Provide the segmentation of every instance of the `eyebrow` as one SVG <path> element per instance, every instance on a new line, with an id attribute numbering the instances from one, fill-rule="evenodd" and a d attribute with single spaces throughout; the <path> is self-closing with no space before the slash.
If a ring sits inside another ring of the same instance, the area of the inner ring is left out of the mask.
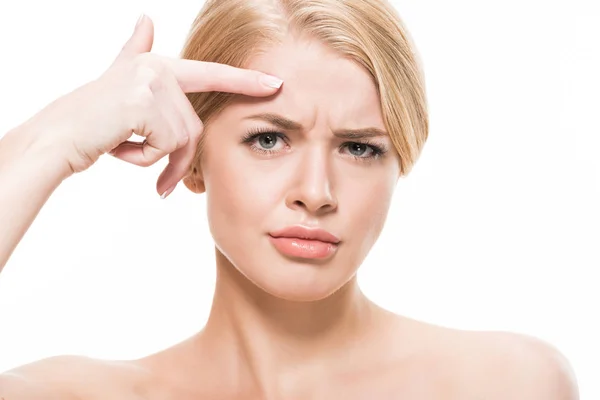
<path id="1" fill-rule="evenodd" d="M 303 128 L 301 124 L 274 113 L 260 113 L 246 117 L 245 119 L 260 120 L 265 121 L 281 129 L 289 131 L 301 131 Z M 334 131 L 334 136 L 344 139 L 360 139 L 385 136 L 388 136 L 385 131 L 374 127 L 367 127 L 369 128 L 355 129 L 343 129 Z"/>

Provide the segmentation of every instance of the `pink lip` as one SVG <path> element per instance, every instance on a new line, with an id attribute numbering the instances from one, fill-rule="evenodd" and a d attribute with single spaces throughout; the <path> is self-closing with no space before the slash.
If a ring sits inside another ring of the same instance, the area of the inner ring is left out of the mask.
<path id="1" fill-rule="evenodd" d="M 270 236 L 277 238 L 293 238 L 309 240 L 318 241 L 335 244 L 338 244 L 340 241 L 336 236 L 325 230 L 317 228 L 309 228 L 302 226 L 291 226 L 275 232 L 270 233 Z"/>
<path id="2" fill-rule="evenodd" d="M 283 254 L 288 256 L 307 259 L 324 259 L 333 255 L 336 251 L 340 242 L 338 238 L 332 234 L 322 229 L 311 229 L 301 226 L 294 226 L 270 233 L 270 240 L 277 250 Z"/>

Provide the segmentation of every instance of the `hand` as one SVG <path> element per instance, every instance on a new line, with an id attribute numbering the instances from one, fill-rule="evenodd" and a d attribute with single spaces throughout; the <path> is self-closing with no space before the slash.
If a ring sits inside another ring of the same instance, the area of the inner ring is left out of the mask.
<path id="1" fill-rule="evenodd" d="M 143 16 L 133 34 L 109 69 L 99 78 L 54 101 L 29 121 L 36 126 L 37 139 L 49 148 L 56 149 L 64 156 L 72 173 L 84 171 L 96 162 L 101 155 L 109 152 L 119 159 L 141 166 L 149 166 L 169 154 L 169 164 L 162 173 L 157 184 L 158 193 L 170 192 L 186 173 L 195 155 L 197 143 L 203 130 L 203 125 L 185 94 L 192 92 L 217 91 L 243 94 L 253 96 L 268 96 L 276 93 L 281 82 L 269 85 L 269 76 L 260 72 L 235 68 L 227 65 L 190 60 L 174 59 L 151 54 L 154 32 L 153 24 L 150 18 Z M 129 141 L 133 133 L 145 138 L 143 143 Z"/>

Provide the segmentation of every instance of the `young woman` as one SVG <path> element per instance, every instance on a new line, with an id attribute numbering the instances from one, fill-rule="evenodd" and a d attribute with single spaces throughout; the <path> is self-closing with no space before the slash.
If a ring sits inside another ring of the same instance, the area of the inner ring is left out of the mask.
<path id="1" fill-rule="evenodd" d="M 301 399 L 577 399 L 577 390 L 567 362 L 555 349 L 535 339 L 507 333 L 457 331 L 397 316 L 372 303 L 359 289 L 355 273 L 382 231 L 397 179 L 409 173 L 427 139 L 428 123 L 424 79 L 413 47 L 398 16 L 384 0 L 209 0 L 195 21 L 180 61 L 152 55 L 153 24 L 143 17 L 114 64 L 100 78 L 59 99 L 9 133 L 0 141 L 0 266 L 4 264 L 47 199 L 64 179 L 91 166 L 104 153 L 141 166 L 150 165 L 168 154 L 170 162 L 156 184 L 159 195 L 167 197 L 181 180 L 190 191 L 207 195 L 208 220 L 216 246 L 217 280 L 211 314 L 204 328 L 194 336 L 167 349 L 137 360 L 111 361 L 64 356 L 46 359 L 8 371 L 0 377 L 0 397 L 11 400 L 42 399 Z M 147 138 L 143 144 L 129 142 L 132 131 Z"/>

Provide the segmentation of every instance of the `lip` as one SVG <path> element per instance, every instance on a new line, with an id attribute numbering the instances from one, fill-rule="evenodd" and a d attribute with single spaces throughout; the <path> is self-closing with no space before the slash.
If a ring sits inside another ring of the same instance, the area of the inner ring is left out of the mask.
<path id="1" fill-rule="evenodd" d="M 292 226 L 269 234 L 271 242 L 280 253 L 288 257 L 304 259 L 327 259 L 336 253 L 340 240 L 334 235 L 329 232 L 322 229 L 308 228 L 301 226 Z"/>
<path id="2" fill-rule="evenodd" d="M 302 239 L 312 241 L 317 241 L 339 245 L 340 239 L 328 231 L 318 228 L 310 228 L 297 225 L 299 226 L 292 226 L 270 233 L 270 236 L 274 238 L 291 238 Z"/>

